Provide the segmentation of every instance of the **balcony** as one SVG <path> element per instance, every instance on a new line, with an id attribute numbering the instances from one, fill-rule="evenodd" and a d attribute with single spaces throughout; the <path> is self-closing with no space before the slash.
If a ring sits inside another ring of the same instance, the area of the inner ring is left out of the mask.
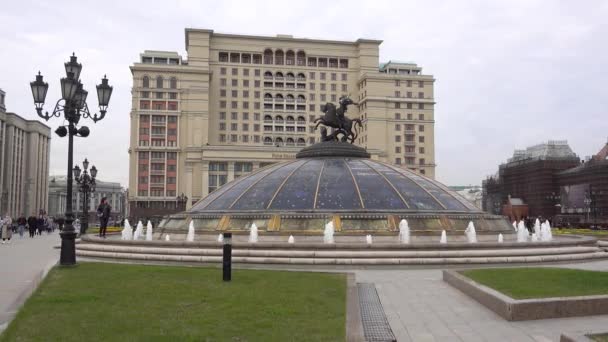
<path id="1" fill-rule="evenodd" d="M 294 99 L 292 98 L 288 98 L 287 97 L 286 102 L 291 103 L 295 102 L 294 101 Z"/>
<path id="2" fill-rule="evenodd" d="M 307 101 L 304 99 L 297 99 L 297 102 L 300 103 L 304 103 Z"/>
<path id="3" fill-rule="evenodd" d="M 150 173 L 152 175 L 164 175 L 165 173 L 165 171 L 163 170 L 151 170 Z"/>
<path id="4" fill-rule="evenodd" d="M 284 79 L 284 77 L 280 76 L 276 76 L 275 79 L 277 81 L 283 81 Z"/>
<path id="5" fill-rule="evenodd" d="M 305 82 L 306 80 L 306 78 L 302 77 L 297 77 L 297 81 L 301 82 Z"/>
<path id="6" fill-rule="evenodd" d="M 416 157 L 416 152 L 404 152 L 404 156 L 409 157 Z"/>
<path id="7" fill-rule="evenodd" d="M 404 144 L 404 146 L 416 146 L 416 142 L 414 141 L 405 141 Z"/>
<path id="8" fill-rule="evenodd" d="M 407 135 L 415 135 L 416 131 L 413 129 L 407 129 L 403 132 Z"/>
<path id="9" fill-rule="evenodd" d="M 265 74 L 264 79 L 271 80 L 273 79 L 273 76 L 267 75 L 266 76 Z"/>

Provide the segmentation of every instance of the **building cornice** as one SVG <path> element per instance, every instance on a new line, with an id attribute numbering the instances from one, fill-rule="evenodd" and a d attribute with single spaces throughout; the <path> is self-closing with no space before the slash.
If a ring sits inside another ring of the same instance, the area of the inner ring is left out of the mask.
<path id="1" fill-rule="evenodd" d="M 210 70 L 206 68 L 203 68 L 186 65 L 153 64 L 143 63 L 134 63 L 130 68 L 132 75 L 135 71 L 148 72 L 170 72 L 204 74 L 211 74 Z"/>

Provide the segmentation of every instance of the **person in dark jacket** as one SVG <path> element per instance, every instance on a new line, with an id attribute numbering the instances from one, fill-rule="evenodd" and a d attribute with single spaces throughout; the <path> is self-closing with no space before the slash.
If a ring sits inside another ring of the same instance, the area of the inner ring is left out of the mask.
<path id="1" fill-rule="evenodd" d="M 33 215 L 27 219 L 28 228 L 29 230 L 29 234 L 30 238 L 33 238 L 35 234 L 37 227 L 37 220 L 35 216 Z"/>
<path id="2" fill-rule="evenodd" d="M 99 236 L 105 238 L 106 236 L 106 231 L 111 212 L 111 207 L 107 202 L 107 201 L 106 197 L 103 197 L 97 209 L 97 215 L 99 219 L 100 223 L 100 227 Z"/>
<path id="3" fill-rule="evenodd" d="M 27 223 L 27 220 L 24 213 L 17 219 L 18 231 L 20 238 L 23 238 L 24 231 Z"/>
<path id="4" fill-rule="evenodd" d="M 38 235 L 42 235 L 42 232 L 45 228 L 45 222 L 43 214 L 38 216 L 36 226 Z"/>

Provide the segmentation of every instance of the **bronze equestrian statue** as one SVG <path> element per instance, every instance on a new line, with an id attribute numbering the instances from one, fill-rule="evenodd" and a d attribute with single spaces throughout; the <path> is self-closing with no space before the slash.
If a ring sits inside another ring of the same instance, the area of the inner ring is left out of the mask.
<path id="1" fill-rule="evenodd" d="M 349 119 L 345 114 L 349 105 L 353 104 L 358 105 L 347 96 L 339 98 L 340 107 L 337 108 L 333 103 L 327 103 L 321 108 L 325 115 L 313 121 L 316 123 L 315 129 L 317 129 L 320 124 L 322 124 L 328 127 L 335 128 L 331 135 L 327 135 L 327 129 L 323 128 L 321 131 L 323 141 L 340 141 L 345 142 L 350 139 L 352 144 L 358 136 L 357 124 L 362 129 L 362 124 L 360 119 Z M 341 140 L 337 138 L 339 134 L 342 134 Z"/>

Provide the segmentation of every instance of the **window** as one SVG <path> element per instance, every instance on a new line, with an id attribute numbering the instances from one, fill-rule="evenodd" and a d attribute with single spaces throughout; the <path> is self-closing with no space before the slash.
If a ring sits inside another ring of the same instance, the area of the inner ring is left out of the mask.
<path id="1" fill-rule="evenodd" d="M 254 120 L 259 121 L 260 119 L 260 113 L 254 113 Z"/>
<path id="2" fill-rule="evenodd" d="M 419 147 L 419 152 L 420 154 L 424 154 L 425 152 L 425 148 L 423 147 Z"/>
<path id="3" fill-rule="evenodd" d="M 309 83 L 309 86 L 310 90 L 315 90 L 315 83 L 311 83 L 313 82 Z"/>
<path id="4" fill-rule="evenodd" d="M 314 80 L 316 75 L 316 73 L 314 72 L 309 72 L 309 78 L 312 80 Z"/>
<path id="5" fill-rule="evenodd" d="M 395 92 L 394 96 L 397 97 L 401 97 L 401 95 L 400 91 L 395 91 Z"/>
<path id="6" fill-rule="evenodd" d="M 347 92 L 348 90 L 347 91 L 347 86 L 346 84 L 342 84 L 341 89 L 342 92 Z"/>
<path id="7" fill-rule="evenodd" d="M 142 91 L 141 93 L 141 97 L 144 98 L 149 98 L 149 92 L 147 91 Z"/>
<path id="8" fill-rule="evenodd" d="M 395 124 L 395 131 L 400 131 L 401 129 L 401 125 L 399 124 Z"/>
<path id="9" fill-rule="evenodd" d="M 249 102 L 243 102 L 242 104 L 242 108 L 245 109 L 249 109 Z"/>
<path id="10" fill-rule="evenodd" d="M 315 110 L 315 106 L 314 104 L 310 104 L 309 107 L 309 111 L 314 112 Z"/>
<path id="11" fill-rule="evenodd" d="M 174 77 L 173 76 L 170 80 L 170 88 L 172 89 L 176 89 L 177 87 L 177 79 Z"/>
<path id="12" fill-rule="evenodd" d="M 341 80 L 343 81 L 347 81 L 347 75 L 346 73 L 342 73 L 341 76 Z"/>
<path id="13" fill-rule="evenodd" d="M 249 76 L 249 70 L 250 69 L 246 68 L 244 69 L 243 70 L 243 75 L 245 76 Z"/>
<path id="14" fill-rule="evenodd" d="M 425 141 L 424 136 L 419 136 L 419 141 L 420 143 L 424 143 Z"/>
<path id="15" fill-rule="evenodd" d="M 396 148 L 395 146 L 395 153 L 401 153 L 401 147 L 397 146 Z"/>
<path id="16" fill-rule="evenodd" d="M 238 101 L 231 101 L 231 108 L 235 109 L 238 108 Z"/>
<path id="17" fill-rule="evenodd" d="M 322 94 L 321 93 L 320 98 L 322 102 L 326 102 L 326 94 Z"/>
<path id="18" fill-rule="evenodd" d="M 337 85 L 335 84 L 331 84 L 331 91 L 333 92 L 337 91 Z"/>
<path id="19" fill-rule="evenodd" d="M 249 136 L 247 135 L 242 135 L 242 142 L 247 143 L 249 142 Z"/>
<path id="20" fill-rule="evenodd" d="M 238 129 L 237 125 L 236 123 L 232 123 L 231 126 L 231 131 L 237 131 Z"/>
<path id="21" fill-rule="evenodd" d="M 423 81 L 419 81 L 418 84 L 419 88 L 423 88 L 424 86 L 424 82 Z"/>
<path id="22" fill-rule="evenodd" d="M 150 102 L 148 101 L 140 101 L 140 109 L 150 109 Z"/>
<path id="23" fill-rule="evenodd" d="M 231 95 L 233 98 L 238 97 L 238 91 L 236 90 L 232 90 L 231 93 Z"/>
<path id="24" fill-rule="evenodd" d="M 424 158 L 420 158 L 419 160 L 419 164 L 422 165 L 426 164 L 425 163 L 425 159 Z"/>
<path id="25" fill-rule="evenodd" d="M 407 80 L 406 82 L 406 86 L 408 87 L 412 87 L 412 81 L 411 80 Z"/>
<path id="26" fill-rule="evenodd" d="M 220 97 L 226 97 L 226 90 L 224 89 L 220 89 Z"/>
<path id="27" fill-rule="evenodd" d="M 140 128 L 139 131 L 140 134 L 143 135 L 148 135 L 149 133 L 149 128 Z"/>
<path id="28" fill-rule="evenodd" d="M 231 71 L 232 75 L 234 76 L 238 75 L 238 69 L 236 68 L 232 68 Z"/>
<path id="29" fill-rule="evenodd" d="M 221 131 L 225 131 L 226 129 L 226 123 L 224 122 L 220 122 L 219 125 L 219 130 Z"/>
<path id="30" fill-rule="evenodd" d="M 237 87 L 238 85 L 238 81 L 237 79 L 233 79 L 231 80 L 231 84 L 233 87 Z"/>
<path id="31" fill-rule="evenodd" d="M 169 93 L 169 99 L 177 99 L 177 93 Z"/>
<path id="32" fill-rule="evenodd" d="M 395 80 L 395 86 L 400 86 L 400 81 L 399 80 Z"/>
<path id="33" fill-rule="evenodd" d="M 234 134 L 233 133 L 230 137 L 231 142 L 237 142 L 238 140 L 238 135 Z"/>
<path id="34" fill-rule="evenodd" d="M 311 101 L 315 101 L 315 95 L 316 94 L 312 93 L 310 94 L 309 95 L 309 100 Z"/>
<path id="35" fill-rule="evenodd" d="M 413 120 L 412 114 L 410 113 L 408 113 L 407 116 L 407 120 Z"/>
<path id="36" fill-rule="evenodd" d="M 244 112 L 242 115 L 243 120 L 249 120 L 249 116 L 248 112 Z"/>
<path id="37" fill-rule="evenodd" d="M 397 109 L 401 108 L 400 103 L 398 102 L 395 103 L 395 108 Z"/>
<path id="38" fill-rule="evenodd" d="M 335 73 L 331 73 L 331 79 L 332 81 L 336 81 L 337 79 L 337 74 Z"/>
<path id="39" fill-rule="evenodd" d="M 221 78 L 220 81 L 220 86 L 226 86 L 227 84 L 227 79 L 225 78 Z"/>
<path id="40" fill-rule="evenodd" d="M 147 160 L 148 158 L 148 152 L 139 152 L 138 155 L 139 160 Z"/>
<path id="41" fill-rule="evenodd" d="M 226 118 L 226 112 L 220 112 L 219 115 L 219 119 L 221 120 L 225 120 Z"/>
<path id="42" fill-rule="evenodd" d="M 320 78 L 321 80 L 325 80 L 326 78 L 326 74 L 325 72 L 321 72 L 320 74 Z"/>
<path id="43" fill-rule="evenodd" d="M 158 76 L 156 80 L 156 88 L 163 88 L 163 78 L 162 76 Z"/>
<path id="44" fill-rule="evenodd" d="M 406 105 L 407 109 L 412 109 L 412 103 L 407 103 Z"/>
<path id="45" fill-rule="evenodd" d="M 254 86 L 255 88 L 259 88 L 260 86 L 260 82 L 259 80 L 255 80 L 254 82 Z"/>
<path id="46" fill-rule="evenodd" d="M 401 137 L 402 136 L 399 135 L 395 136 L 395 142 L 401 142 Z"/>
<path id="47" fill-rule="evenodd" d="M 244 87 L 248 87 L 250 86 L 249 81 L 250 80 L 243 80 L 243 85 Z"/>
<path id="48" fill-rule="evenodd" d="M 395 160 L 395 164 L 400 165 L 401 165 L 401 158 L 396 158 Z"/>
<path id="49" fill-rule="evenodd" d="M 226 69 L 227 68 L 223 67 L 221 68 L 220 69 L 220 74 L 222 75 L 226 75 Z"/>
<path id="50" fill-rule="evenodd" d="M 226 108 L 226 101 L 220 101 L 220 108 Z"/>
<path id="51" fill-rule="evenodd" d="M 395 118 L 396 120 L 400 120 L 401 118 L 401 114 L 399 113 L 395 113 Z"/>
<path id="52" fill-rule="evenodd" d="M 322 91 L 326 91 L 326 85 L 325 83 L 321 83 L 320 86 L 320 90 Z"/>
<path id="53" fill-rule="evenodd" d="M 219 137 L 219 141 L 222 142 L 226 142 L 226 135 L 224 134 L 220 134 Z"/>
<path id="54" fill-rule="evenodd" d="M 419 103 L 418 105 L 418 109 L 424 109 L 424 104 L 423 103 Z"/>
<path id="55" fill-rule="evenodd" d="M 148 182 L 148 177 L 146 176 L 143 176 L 139 177 L 139 183 L 142 184 L 147 184 Z"/>
<path id="56" fill-rule="evenodd" d="M 175 152 L 167 152 L 167 159 L 170 160 L 176 160 L 177 158 L 177 153 Z"/>
<path id="57" fill-rule="evenodd" d="M 243 124 L 242 125 L 242 130 L 245 131 L 249 131 L 249 124 L 245 124 L 247 123 Z"/>
<path id="58" fill-rule="evenodd" d="M 331 100 L 332 102 L 336 102 L 337 100 L 337 96 L 334 94 L 331 95 Z"/>
<path id="59" fill-rule="evenodd" d="M 167 177 L 167 184 L 175 184 L 176 182 L 176 177 Z"/>
<path id="60" fill-rule="evenodd" d="M 424 92 L 418 92 L 418 98 L 424 98 Z"/>
<path id="61" fill-rule="evenodd" d="M 419 125 L 418 128 L 419 132 L 424 132 L 424 125 Z"/>
<path id="62" fill-rule="evenodd" d="M 149 88 L 149 78 L 148 76 L 144 76 L 142 80 L 142 84 L 143 88 Z"/>

